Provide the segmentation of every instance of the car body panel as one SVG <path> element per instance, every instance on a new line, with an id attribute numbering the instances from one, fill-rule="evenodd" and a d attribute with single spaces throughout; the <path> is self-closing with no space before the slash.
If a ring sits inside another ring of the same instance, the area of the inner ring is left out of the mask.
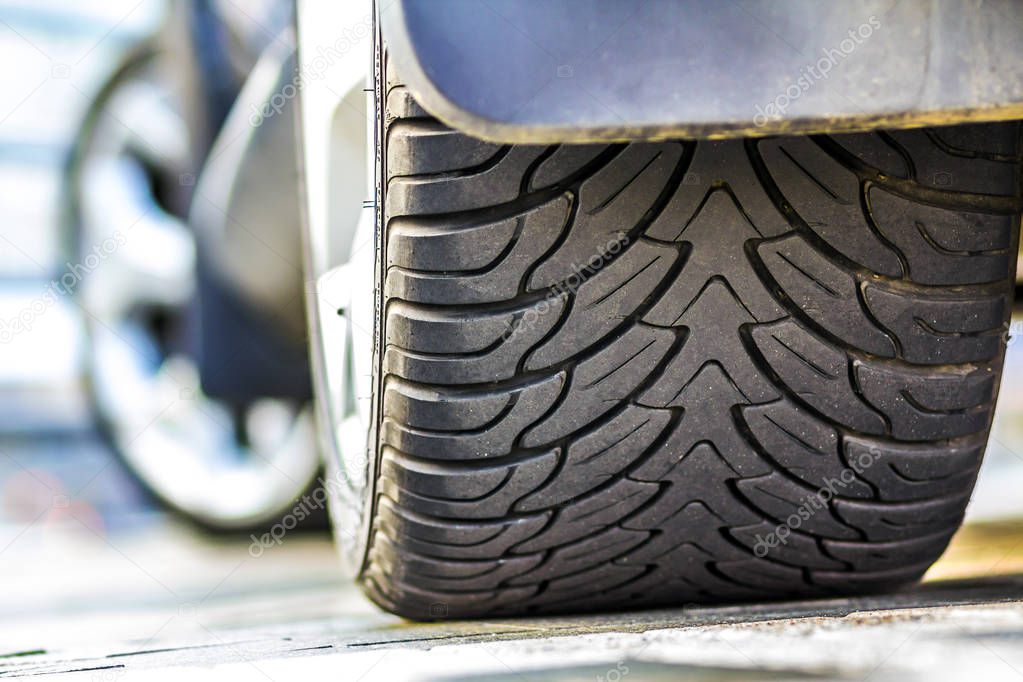
<path id="1" fill-rule="evenodd" d="M 1023 118 L 1023 3 L 1012 0 L 880 0 L 819 2 L 815 0 L 718 2 L 714 0 L 662 0 L 640 3 L 599 0 L 524 2 L 517 0 L 392 0 L 379 6 L 382 31 L 393 64 L 423 106 L 449 125 L 482 138 L 509 143 L 593 142 L 684 137 L 716 138 L 916 126 Z"/>

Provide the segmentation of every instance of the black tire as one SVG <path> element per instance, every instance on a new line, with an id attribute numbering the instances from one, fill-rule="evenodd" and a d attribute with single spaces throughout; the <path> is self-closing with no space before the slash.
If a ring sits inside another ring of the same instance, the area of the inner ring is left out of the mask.
<path id="1" fill-rule="evenodd" d="M 375 485 L 369 546 L 360 580 L 371 598 L 388 610 L 421 619 L 755 600 L 883 590 L 918 579 L 943 550 L 960 523 L 985 446 L 1001 372 L 1012 297 L 1020 211 L 1020 127 L 1016 122 L 861 134 L 726 141 L 542 147 L 494 145 L 454 132 L 426 114 L 389 73 L 383 89 L 383 183 Z"/>

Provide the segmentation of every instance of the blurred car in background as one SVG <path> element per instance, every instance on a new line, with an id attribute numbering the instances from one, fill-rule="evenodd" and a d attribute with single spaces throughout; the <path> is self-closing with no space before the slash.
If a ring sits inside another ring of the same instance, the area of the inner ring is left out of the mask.
<path id="1" fill-rule="evenodd" d="M 88 108 L 67 165 L 65 199 L 68 259 L 84 272 L 66 272 L 67 286 L 80 299 L 87 330 L 84 352 L 89 391 L 97 417 L 116 452 L 158 499 L 202 524 L 221 529 L 249 528 L 275 519 L 312 485 L 319 467 L 309 406 L 311 394 L 306 347 L 293 101 L 257 127 L 251 124 L 251 113 L 265 106 L 294 64 L 290 3 L 281 1 L 239 6 L 229 2 L 193 1 L 172 3 L 160 29 L 128 52 Z"/>

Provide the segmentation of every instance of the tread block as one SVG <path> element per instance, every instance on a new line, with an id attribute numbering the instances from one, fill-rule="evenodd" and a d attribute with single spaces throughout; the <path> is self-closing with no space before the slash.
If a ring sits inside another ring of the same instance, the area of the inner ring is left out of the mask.
<path id="1" fill-rule="evenodd" d="M 634 326 L 612 343 L 594 355 L 580 362 L 571 375 L 565 397 L 553 412 L 526 432 L 521 443 L 526 447 L 539 447 L 564 437 L 592 423 L 602 415 L 614 410 L 636 390 L 662 360 L 674 343 L 676 337 L 671 331 L 649 327 Z"/>
<path id="2" fill-rule="evenodd" d="M 676 143 L 631 145 L 591 175 L 582 179 L 573 190 L 578 197 L 578 207 L 570 230 L 566 231 L 557 249 L 535 267 L 528 286 L 533 290 L 547 288 L 569 279 L 592 261 L 605 261 L 624 243 L 627 247 L 634 238 L 628 236 L 638 228 L 658 197 L 671 190 L 669 178 L 682 159 L 682 146 Z"/>
<path id="3" fill-rule="evenodd" d="M 434 304 L 470 304 L 508 301 L 520 293 L 522 282 L 531 266 L 555 241 L 569 214 L 571 203 L 569 195 L 560 195 L 536 207 L 531 208 L 511 218 L 455 230 L 402 221 L 390 235 L 388 250 L 392 263 L 388 268 L 386 285 L 395 298 Z M 490 245 L 489 249 L 472 246 L 481 243 Z"/>
<path id="4" fill-rule="evenodd" d="M 540 510 L 561 504 L 611 480 L 639 458 L 667 428 L 671 417 L 669 412 L 630 405 L 624 410 L 592 432 L 580 437 L 569 445 L 560 474 L 550 480 L 541 488 L 518 503 L 515 508 L 522 511 Z"/>
<path id="5" fill-rule="evenodd" d="M 543 147 L 514 146 L 505 154 L 501 154 L 495 163 L 476 169 L 469 174 L 446 174 L 431 176 L 395 176 L 388 182 L 385 201 L 385 211 L 390 218 L 413 215 L 425 215 L 448 214 L 489 208 L 496 204 L 512 202 L 519 196 L 522 175 L 542 155 Z"/>
<path id="6" fill-rule="evenodd" d="M 760 561 L 751 559 L 724 561 L 716 564 L 717 569 L 724 575 L 737 582 L 762 589 L 766 585 L 775 595 L 782 596 L 800 594 L 807 595 L 807 589 L 800 569 L 771 562 Z M 811 589 L 809 594 L 820 595 L 824 591 L 816 591 Z"/>
<path id="7" fill-rule="evenodd" d="M 387 154 L 387 165 L 390 173 L 397 177 L 418 174 L 470 174 L 476 169 L 495 164 L 503 153 L 508 151 L 507 147 L 484 142 L 458 133 L 449 128 L 430 119 L 398 120 L 388 127 Z"/>
<path id="8" fill-rule="evenodd" d="M 706 443 L 700 443 L 675 460 L 671 469 L 665 473 L 657 472 L 652 482 L 660 482 L 667 487 L 654 502 L 625 522 L 623 526 L 637 529 L 662 527 L 675 524 L 680 516 L 695 514 L 707 517 L 707 521 L 711 526 L 725 527 L 731 524 L 747 524 L 757 522 L 762 516 L 754 512 L 745 505 L 738 504 L 728 484 L 738 479 L 738 475 L 712 446 Z M 656 473 L 642 469 L 635 472 L 634 478 L 644 480 Z M 676 538 L 668 538 L 669 544 Z M 669 440 L 666 445 L 672 445 Z"/>
<path id="9" fill-rule="evenodd" d="M 530 354 L 526 364 L 527 369 L 538 369 L 554 365 L 600 341 L 628 320 L 656 289 L 679 256 L 674 248 L 639 242 L 632 245 L 619 257 L 606 263 L 602 260 L 595 267 L 595 274 L 584 280 L 573 295 L 567 318 L 554 335 Z"/>
<path id="10" fill-rule="evenodd" d="M 828 333 L 856 348 L 883 357 L 895 357 L 896 345 L 882 330 L 877 327 L 861 305 L 856 278 L 816 251 L 803 239 L 797 235 L 789 235 L 776 241 L 764 242 L 757 247 L 758 255 L 783 293 L 799 311 Z"/>
<path id="11" fill-rule="evenodd" d="M 811 571 L 811 578 L 815 584 L 837 591 L 843 592 L 868 593 L 893 590 L 901 586 L 917 582 L 924 574 L 932 562 L 926 561 L 910 564 L 905 564 L 898 568 L 883 570 L 866 571 L 862 570 L 838 572 L 834 571 Z"/>
<path id="12" fill-rule="evenodd" d="M 874 234 L 864 217 L 860 202 L 860 181 L 853 172 L 839 165 L 809 138 L 773 138 L 759 142 L 758 149 L 772 178 L 794 211 L 818 236 L 851 261 L 883 275 L 897 278 L 904 274 L 899 256 Z"/>
<path id="13" fill-rule="evenodd" d="M 646 456 L 641 466 L 636 469 L 634 476 L 644 480 L 655 480 L 668 476 L 680 460 L 684 461 L 693 455 L 698 446 L 709 448 L 715 456 L 735 477 L 754 476 L 771 472 L 770 464 L 751 450 L 748 442 L 735 426 L 732 415 L 738 406 L 747 402 L 734 383 L 719 364 L 711 362 L 704 365 L 679 395 L 672 406 L 682 414 L 671 432 L 658 448 Z"/>
<path id="14" fill-rule="evenodd" d="M 564 299 L 554 298 L 540 301 L 516 310 L 499 310 L 471 315 L 453 313 L 401 303 L 392 303 L 388 310 L 388 342 L 384 351 L 383 365 L 386 372 L 410 381 L 436 384 L 479 383 L 514 377 L 522 357 L 556 325 L 564 307 Z M 402 347 L 403 343 L 413 347 Z"/>
<path id="15" fill-rule="evenodd" d="M 998 378 L 989 366 L 965 365 L 943 366 L 940 371 L 904 366 L 878 364 L 856 361 L 854 367 L 856 382 L 866 400 L 886 416 L 890 424 L 891 433 L 896 439 L 913 441 L 946 439 L 980 432 L 988 427 Z"/>
<path id="16" fill-rule="evenodd" d="M 831 139 L 865 164 L 889 176 L 906 179 L 910 177 L 912 164 L 906 153 L 885 133 L 875 132 L 864 134 L 835 135 Z"/>
<path id="17" fill-rule="evenodd" d="M 748 227 L 759 237 L 773 237 L 789 231 L 789 226 L 783 215 L 776 209 L 751 165 L 745 147 L 733 141 L 705 141 L 696 145 L 682 181 L 663 210 L 654 220 L 646 232 L 649 237 L 663 241 L 679 241 L 684 232 L 689 232 L 690 223 L 702 216 L 706 203 L 719 192 L 729 193 L 736 206 L 741 207 L 739 214 Z M 744 216 L 756 215 L 755 222 Z M 695 239 L 690 232 L 689 240 Z"/>
<path id="18" fill-rule="evenodd" d="M 480 391 L 443 392 L 426 389 L 410 390 L 407 385 L 396 383 L 385 388 L 384 400 L 388 415 L 382 423 L 381 443 L 418 457 L 441 459 L 479 459 L 510 454 L 516 436 L 554 404 L 565 382 L 564 373 L 559 374 L 515 390 L 485 393 Z M 489 405 L 488 419 L 481 419 L 478 410 L 481 404 Z M 493 414 L 498 403 L 501 409 Z"/>
<path id="19" fill-rule="evenodd" d="M 726 280 L 714 278 L 706 283 L 694 302 L 679 315 L 673 323 L 687 332 L 685 343 L 661 376 L 642 396 L 643 404 L 666 407 L 680 404 L 680 400 L 698 374 L 712 363 L 720 368 L 727 381 L 734 386 L 739 398 L 736 402 L 764 401 L 774 399 L 779 395 L 777 389 L 757 371 L 745 350 L 740 330 L 755 321 L 749 311 L 736 296 Z"/>
<path id="20" fill-rule="evenodd" d="M 545 583 L 545 590 L 529 600 L 529 605 L 533 607 L 541 605 L 555 608 L 566 603 L 571 604 L 577 601 L 579 592 L 585 590 L 593 591 L 597 595 L 589 605 L 589 611 L 604 608 L 619 601 L 610 595 L 629 584 L 637 577 L 642 575 L 646 570 L 641 567 L 621 566 L 615 563 L 601 563 L 575 574 L 550 580 Z"/>
<path id="21" fill-rule="evenodd" d="M 552 472 L 558 459 L 555 452 L 545 453 L 525 461 L 481 467 L 466 467 L 412 459 L 390 448 L 385 448 L 381 460 L 381 492 L 399 505 L 413 507 L 425 514 L 439 517 L 477 519 L 500 518 L 507 514 L 518 499 L 536 489 Z"/>
<path id="22" fill-rule="evenodd" d="M 899 248 L 908 264 L 908 277 L 915 282 L 927 285 L 962 285 L 1001 282 L 1011 267 L 1013 232 L 1019 228 L 1013 216 L 950 210 L 918 204 L 877 186 L 872 186 L 866 193 L 871 216 L 881 233 Z"/>
<path id="23" fill-rule="evenodd" d="M 784 523 L 794 530 L 801 529 L 816 536 L 831 538 L 857 538 L 858 533 L 844 524 L 830 512 L 828 503 L 833 496 L 829 490 L 815 490 L 789 480 L 777 471 L 764 476 L 736 481 L 736 487 L 752 505 L 780 523 Z"/>
<path id="24" fill-rule="evenodd" d="M 388 124 L 401 119 L 429 119 L 429 115 L 414 98 L 408 88 L 401 86 L 390 88 L 387 94 L 385 114 Z"/>
<path id="25" fill-rule="evenodd" d="M 895 335 L 901 348 L 901 356 L 909 362 L 919 364 L 944 364 L 970 362 L 984 362 L 998 357 L 1008 328 L 1006 321 L 1010 310 L 1010 302 L 1005 295 L 961 295 L 954 298 L 938 298 L 924 299 L 869 283 L 863 287 L 864 299 L 874 317 Z"/>
<path id="26" fill-rule="evenodd" d="M 796 407 L 789 401 L 783 401 L 741 408 L 741 415 L 752 436 L 763 450 L 786 471 L 818 489 L 826 489 L 836 496 L 859 498 L 872 498 L 875 492 L 870 485 L 861 480 L 856 469 L 850 468 L 840 454 L 840 435 L 836 429 L 813 417 L 805 410 Z"/>
<path id="27" fill-rule="evenodd" d="M 966 158 L 982 157 L 996 158 L 1006 161 L 1020 161 L 1023 157 L 1018 143 L 1021 125 L 1018 121 L 981 124 L 966 124 L 928 129 L 929 137 L 933 142 L 954 155 Z"/>
<path id="28" fill-rule="evenodd" d="M 936 130 L 917 129 L 893 131 L 890 136 L 907 150 L 914 160 L 914 180 L 924 186 L 949 191 L 1012 196 L 1018 193 L 1017 163 L 1010 159 L 998 159 L 988 158 L 988 154 L 956 147 L 956 141 L 970 138 L 968 134 L 950 127 Z M 1000 134 L 992 127 L 987 130 L 988 138 L 999 138 L 1003 145 L 1011 140 L 1014 127 L 1018 138 L 1018 123 L 992 124 L 1005 126 Z"/>
<path id="29" fill-rule="evenodd" d="M 843 444 L 847 460 L 856 467 L 861 477 L 873 483 L 882 501 L 914 501 L 938 496 L 949 490 L 963 490 L 971 488 L 980 465 L 986 443 L 983 438 L 972 437 L 948 442 L 941 447 L 928 443 L 889 443 L 851 435 L 845 437 Z"/>
<path id="30" fill-rule="evenodd" d="M 603 145 L 561 145 L 556 148 L 553 153 L 542 161 L 530 179 L 529 190 L 533 191 L 549 187 L 563 182 L 568 178 L 575 176 L 593 164 L 600 162 L 601 157 L 614 152 Z"/>
<path id="31" fill-rule="evenodd" d="M 540 531 L 548 522 L 550 512 L 524 517 L 512 517 L 488 521 L 443 519 L 427 516 L 398 505 L 388 497 L 380 496 L 375 526 L 383 537 L 400 538 L 404 548 L 413 553 L 451 559 L 475 559 L 481 556 L 503 556 L 516 544 Z"/>
<path id="32" fill-rule="evenodd" d="M 686 276 L 678 278 L 646 318 L 652 322 L 664 325 L 674 325 L 705 289 L 709 281 L 726 282 L 747 313 L 753 320 L 762 321 L 777 319 L 785 314 L 781 306 L 759 282 L 745 249 L 747 242 L 760 238 L 760 234 L 750 222 L 731 194 L 723 190 L 714 190 L 706 198 L 699 213 L 686 225 L 675 239 L 690 247 L 686 262 Z"/>
<path id="33" fill-rule="evenodd" d="M 505 581 L 527 572 L 543 561 L 542 555 L 522 556 L 480 561 L 455 561 L 401 552 L 388 538 L 381 536 L 379 544 L 374 547 L 375 558 L 387 567 L 390 579 L 412 584 L 424 589 L 440 592 L 452 590 L 493 591 Z"/>
<path id="34" fill-rule="evenodd" d="M 528 553 L 546 550 L 570 543 L 608 528 L 618 526 L 620 521 L 648 501 L 659 490 L 655 483 L 645 483 L 624 479 L 620 479 L 607 488 L 574 502 L 560 504 L 558 508 L 558 525 L 517 546 L 515 551 Z"/>
<path id="35" fill-rule="evenodd" d="M 383 607 L 391 611 L 401 613 L 407 618 L 426 621 L 436 620 L 440 618 L 466 618 L 479 613 L 498 613 L 512 611 L 538 592 L 538 586 L 526 586 L 518 588 L 503 586 L 499 589 L 474 591 L 470 590 L 454 593 L 450 590 L 434 590 L 392 577 L 390 567 L 395 561 L 388 562 L 381 557 L 382 552 L 371 551 L 374 560 L 364 578 L 368 591 L 376 596 Z"/>
<path id="36" fill-rule="evenodd" d="M 945 532 L 954 532 L 961 520 L 971 491 L 953 491 L 944 497 L 901 503 L 882 503 L 846 500 L 835 500 L 834 507 L 837 515 L 849 525 L 859 529 L 872 541 L 903 541 Z"/>
<path id="37" fill-rule="evenodd" d="M 697 585 L 707 581 L 708 575 L 714 573 L 707 570 L 708 561 L 735 561 L 747 558 L 749 554 L 740 546 L 729 541 L 723 533 L 722 520 L 700 501 L 688 503 L 672 517 L 674 521 L 687 523 L 694 530 L 683 538 L 667 534 L 658 534 L 641 547 L 616 561 L 624 565 L 654 565 L 659 567 L 660 580 L 676 579 Z"/>
<path id="38" fill-rule="evenodd" d="M 947 546 L 955 530 L 953 528 L 930 535 L 925 535 L 902 541 L 878 542 L 856 542 L 838 541 L 826 539 L 821 541 L 829 554 L 847 563 L 855 569 L 876 570 L 897 569 L 904 566 L 908 557 L 912 557 L 916 560 L 927 559 L 935 562 Z"/>
<path id="39" fill-rule="evenodd" d="M 510 585 L 519 585 L 549 581 L 569 576 L 624 555 L 648 538 L 650 533 L 623 529 L 619 527 L 611 527 L 580 541 L 556 548 L 549 552 L 545 561 L 536 569 L 509 581 Z"/>
<path id="40" fill-rule="evenodd" d="M 755 525 L 729 528 L 729 534 L 758 558 L 766 558 L 789 566 L 814 569 L 844 569 L 846 564 L 824 554 L 816 541 L 812 536 L 790 528 L 783 524 L 773 523 L 765 520 Z"/>
<path id="41" fill-rule="evenodd" d="M 766 362 L 788 388 L 793 396 L 834 421 L 847 424 L 854 429 L 867 433 L 884 434 L 886 429 L 885 418 L 862 398 L 850 380 L 850 363 L 845 353 L 816 338 L 789 318 L 774 324 L 757 326 L 752 332 L 752 340 Z"/>

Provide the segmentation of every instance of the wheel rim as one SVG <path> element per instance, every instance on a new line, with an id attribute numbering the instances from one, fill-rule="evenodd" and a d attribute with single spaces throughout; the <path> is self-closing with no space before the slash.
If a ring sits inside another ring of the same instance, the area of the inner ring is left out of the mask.
<path id="1" fill-rule="evenodd" d="M 316 46 L 334 44 L 337 26 L 362 26 L 372 14 L 372 3 L 363 1 L 346 3 L 299 2 L 298 11 L 299 57 L 310 83 L 301 90 L 301 121 L 305 200 L 307 296 L 311 330 L 310 338 L 319 431 L 328 471 L 327 490 L 335 535 L 347 573 L 354 576 L 360 569 L 367 543 L 375 464 L 369 437 L 372 425 L 376 315 L 376 204 L 373 200 L 376 114 L 373 91 L 372 29 L 366 26 L 366 39 L 323 70 L 318 69 Z M 329 88 L 311 81 L 320 79 L 330 82 Z M 301 49 L 311 47 L 306 60 Z"/>

